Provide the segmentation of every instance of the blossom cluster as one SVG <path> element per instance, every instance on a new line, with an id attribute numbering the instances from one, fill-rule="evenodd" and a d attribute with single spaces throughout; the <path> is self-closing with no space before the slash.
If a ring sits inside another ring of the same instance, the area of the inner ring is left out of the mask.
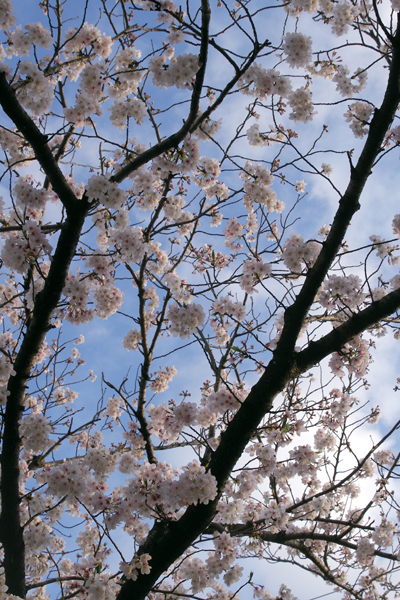
<path id="1" fill-rule="evenodd" d="M 229 190 L 225 184 L 215 178 L 220 174 L 220 164 L 216 159 L 207 157 L 200 157 L 196 175 L 194 178 L 195 183 L 204 190 L 207 199 L 211 199 L 217 196 L 222 200 L 225 200 L 229 195 Z"/>
<path id="2" fill-rule="evenodd" d="M 136 580 L 138 576 L 139 571 L 143 574 L 149 574 L 151 570 L 151 566 L 148 564 L 151 559 L 151 555 L 144 553 L 139 556 L 136 555 L 133 560 L 129 564 L 121 561 L 120 567 L 126 579 Z"/>
<path id="3" fill-rule="evenodd" d="M 113 396 L 108 399 L 107 404 L 107 410 L 106 408 L 105 414 L 112 419 L 115 420 L 122 414 L 121 402 L 121 398 L 117 397 L 118 396 Z"/>
<path id="4" fill-rule="evenodd" d="M 284 204 L 277 199 L 276 194 L 270 187 L 273 182 L 273 178 L 269 169 L 263 166 L 259 163 L 254 163 L 247 161 L 244 168 L 240 176 L 244 183 L 243 188 L 245 193 L 243 202 L 247 208 L 251 208 L 254 202 L 264 205 L 268 212 L 282 212 L 284 208 Z"/>
<path id="5" fill-rule="evenodd" d="M 104 241 L 104 246 L 114 246 L 122 260 L 129 263 L 134 262 L 140 262 L 148 248 L 148 244 L 144 242 L 142 229 L 138 227 L 130 227 L 128 223 L 123 223 L 120 227 L 116 227 L 108 231 L 108 237 Z"/>
<path id="6" fill-rule="evenodd" d="M 229 295 L 225 296 L 222 296 L 213 302 L 212 307 L 212 311 L 221 315 L 228 315 L 234 317 L 237 321 L 241 322 L 244 318 L 246 314 L 246 307 L 240 302 L 234 302 Z"/>
<path id="7" fill-rule="evenodd" d="M 323 288 L 319 295 L 318 301 L 325 309 L 330 310 L 337 308 L 344 309 L 353 309 L 363 304 L 366 294 L 361 291 L 362 287 L 362 281 L 358 276 L 351 274 L 345 277 L 333 274 L 328 277 L 326 281 L 324 281 Z"/>
<path id="8" fill-rule="evenodd" d="M 107 83 L 107 90 L 109 95 L 117 99 L 125 98 L 127 95 L 136 91 L 145 74 L 144 70 L 139 68 L 139 60 L 141 56 L 141 51 L 133 46 L 130 46 L 122 49 L 115 58 L 114 65 L 114 73 L 112 78 L 115 84 Z"/>
<path id="9" fill-rule="evenodd" d="M 223 231 L 225 238 L 225 243 L 232 251 L 239 250 L 243 245 L 238 241 L 235 242 L 235 240 L 239 239 L 243 236 L 244 230 L 244 226 L 238 221 L 237 217 L 230 217 L 226 226 Z"/>
<path id="10" fill-rule="evenodd" d="M 358 377 L 363 377 L 366 375 L 368 366 L 371 360 L 369 349 L 368 342 L 360 336 L 358 336 L 343 347 L 340 353 L 336 352 L 332 354 L 329 363 L 330 368 L 335 375 L 341 378 L 345 376 L 344 366 L 349 373 L 354 373 Z"/>
<path id="11" fill-rule="evenodd" d="M 75 97 L 76 98 L 74 106 L 64 107 L 64 113 L 65 117 L 69 122 L 73 123 L 78 127 L 83 127 L 92 114 L 102 115 L 101 100 L 104 83 L 103 76 L 100 67 L 96 64 L 87 64 L 80 73 L 80 90 Z"/>
<path id="12" fill-rule="evenodd" d="M 196 55 L 190 54 L 182 54 L 171 58 L 170 64 L 166 65 L 167 55 L 155 56 L 150 59 L 149 68 L 153 84 L 160 88 L 167 88 L 174 85 L 178 88 L 182 89 L 189 87 L 200 66 Z"/>
<path id="13" fill-rule="evenodd" d="M 68 302 L 64 310 L 58 310 L 58 317 L 75 324 L 87 323 L 97 316 L 103 319 L 106 319 L 117 311 L 122 305 L 124 296 L 120 289 L 113 285 L 113 279 L 109 277 L 99 281 L 85 277 L 81 278 L 79 272 L 76 276 L 69 274 L 63 293 Z M 91 293 L 95 304 L 94 308 L 88 308 Z"/>
<path id="14" fill-rule="evenodd" d="M 133 118 L 137 124 L 141 124 L 146 116 L 147 112 L 146 106 L 143 101 L 136 98 L 129 98 L 120 100 L 116 99 L 111 108 L 108 109 L 110 113 L 110 119 L 114 126 L 121 130 L 123 130 L 126 126 L 128 118 Z"/>
<path id="15" fill-rule="evenodd" d="M 150 421 L 150 430 L 152 434 L 156 436 L 162 441 L 174 442 L 178 440 L 180 435 L 185 428 L 190 426 L 194 427 L 197 423 L 198 415 L 198 408 L 196 404 L 192 402 L 183 402 L 178 405 L 173 405 L 167 406 L 164 402 L 155 406 L 151 404 L 148 409 L 148 413 Z"/>
<path id="16" fill-rule="evenodd" d="M 139 344 L 141 340 L 141 335 L 140 331 L 136 329 L 132 329 L 127 332 L 123 340 L 123 347 L 127 349 L 128 350 L 137 350 Z"/>
<path id="17" fill-rule="evenodd" d="M 246 315 L 246 307 L 241 302 L 233 302 L 229 296 L 225 296 L 217 299 L 212 306 L 212 311 L 216 316 L 210 320 L 210 324 L 214 331 L 215 335 L 215 341 L 218 346 L 223 346 L 230 340 L 229 332 L 229 328 L 233 326 L 237 322 L 242 322 Z M 234 322 L 229 321 L 229 319 L 224 319 L 225 316 L 229 316 L 234 318 Z"/>
<path id="18" fill-rule="evenodd" d="M 311 13 L 318 10 L 320 8 L 321 2 L 318 0 L 292 0 L 285 6 L 285 10 L 290 16 L 295 17 L 299 17 L 302 12 L 304 11 L 308 13 Z"/>
<path id="19" fill-rule="evenodd" d="M 356 7 L 346 0 L 340 0 L 339 2 L 334 4 L 332 11 L 333 20 L 332 25 L 332 31 L 336 36 L 340 36 L 346 34 L 348 30 L 349 25 L 352 24 L 355 19 L 358 15 L 358 11 L 357 7 Z"/>
<path id="20" fill-rule="evenodd" d="M 253 64 L 240 79 L 238 83 L 238 86 L 241 92 L 247 95 L 258 97 L 260 100 L 264 100 L 267 96 L 271 96 L 274 94 L 283 97 L 288 97 L 292 89 L 290 79 L 282 75 L 276 69 L 266 69 L 258 64 Z"/>
<path id="21" fill-rule="evenodd" d="M 203 326 L 205 319 L 205 315 L 203 307 L 199 303 L 194 303 L 189 305 L 180 307 L 176 304 L 170 305 L 167 314 L 167 319 L 171 322 L 170 331 L 174 337 L 179 337 L 182 339 L 187 339 L 195 332 L 197 328 Z"/>
<path id="22" fill-rule="evenodd" d="M 43 74 L 33 62 L 25 60 L 19 65 L 19 74 L 25 77 L 23 84 L 18 91 L 18 98 L 23 107 L 30 112 L 32 116 L 38 116 L 49 111 L 52 105 L 54 97 L 54 87 L 56 82 Z"/>
<path id="23" fill-rule="evenodd" d="M 294 91 L 289 95 L 288 100 L 289 104 L 293 111 L 289 114 L 289 118 L 296 122 L 309 123 L 312 119 L 315 112 L 313 109 L 312 98 L 312 93 L 309 88 L 304 86 Z"/>
<path id="24" fill-rule="evenodd" d="M 102 35 L 100 30 L 95 26 L 84 22 L 80 28 L 73 27 L 67 28 L 64 35 L 63 53 L 67 56 L 73 56 L 86 48 L 90 47 L 94 54 L 103 58 L 107 58 L 111 52 L 111 45 L 112 41 L 110 37 L 104 34 Z"/>
<path id="25" fill-rule="evenodd" d="M 186 284 L 185 280 L 181 280 L 178 275 L 175 271 L 171 272 L 172 273 L 167 273 L 164 280 L 170 291 L 173 299 L 179 302 L 183 303 L 187 305 L 191 303 L 194 298 L 191 293 Z"/>
<path id="26" fill-rule="evenodd" d="M 25 33 L 22 29 L 22 25 L 18 25 L 13 31 L 11 35 L 9 50 L 9 54 L 14 54 L 20 56 L 29 56 L 32 45 L 39 46 L 37 47 L 50 49 L 53 43 L 53 39 L 49 31 L 39 22 L 27 24 L 25 27 Z"/>
<path id="27" fill-rule="evenodd" d="M 15 129 L 0 129 L 0 144 L 4 152 L 7 153 L 8 159 L 14 169 L 18 169 L 28 165 L 30 160 L 33 156 L 33 152 L 29 145 L 25 144 L 23 138 L 19 135 Z"/>
<path id="28" fill-rule="evenodd" d="M 267 133 L 260 133 L 260 125 L 257 123 L 252 124 L 246 132 L 246 135 L 250 146 L 261 147 L 265 145 L 269 146 L 277 142 L 282 142 L 286 139 L 284 134 L 281 129 L 270 126 L 270 131 Z"/>
<path id="29" fill-rule="evenodd" d="M 271 275 L 272 271 L 271 263 L 264 263 L 262 257 L 258 258 L 251 258 L 243 263 L 243 274 L 240 276 L 239 281 L 240 287 L 248 294 L 252 294 L 259 291 L 254 288 L 262 280 Z"/>
<path id="30" fill-rule="evenodd" d="M 394 246 L 383 241 L 381 236 L 373 235 L 368 238 L 372 241 L 375 246 L 376 250 L 376 254 L 379 258 L 383 260 L 383 259 L 388 258 L 388 262 L 393 265 L 397 265 L 400 261 L 400 257 L 394 255 L 394 251 L 398 250 L 398 246 Z M 395 234 L 395 228 L 393 225 L 393 230 Z"/>
<path id="31" fill-rule="evenodd" d="M 23 439 L 23 443 L 25 450 L 30 451 L 34 454 L 37 454 L 48 448 L 50 444 L 49 434 L 51 433 L 52 429 L 51 425 L 47 421 L 46 416 L 41 413 L 42 407 L 38 404 L 33 411 L 29 414 L 21 421 L 20 428 L 21 435 Z"/>
<path id="32" fill-rule="evenodd" d="M 173 366 L 169 366 L 164 369 L 160 369 L 154 373 L 151 377 L 150 389 L 155 393 L 159 393 L 164 391 L 168 389 L 168 385 L 177 374 L 177 370 Z"/>
<path id="33" fill-rule="evenodd" d="M 143 518 L 150 518 L 155 516 L 160 509 L 172 518 L 176 518 L 176 511 L 191 504 L 200 503 L 207 504 L 216 497 L 217 490 L 215 478 L 210 474 L 195 460 L 183 467 L 181 474 L 164 463 L 156 465 L 146 462 L 135 469 L 133 478 L 120 488 L 120 496 L 115 501 L 106 519 L 109 528 L 113 530 L 123 519 L 129 524 L 133 517 L 132 513 Z M 130 529 L 133 535 L 137 535 L 135 531 Z"/>
<path id="34" fill-rule="evenodd" d="M 41 258 L 45 255 L 50 255 L 52 251 L 52 247 L 48 241 L 46 235 L 42 232 L 40 226 L 34 221 L 28 220 L 24 223 L 22 231 L 12 231 L 6 234 L 6 238 L 2 246 L 1 255 L 4 265 L 17 272 L 22 274 L 26 272 L 30 264 Z"/>
<path id="35" fill-rule="evenodd" d="M 0 22 L 2 29 L 8 29 L 15 25 L 16 17 L 13 11 L 11 0 L 1 0 L 0 7 Z"/>
<path id="36" fill-rule="evenodd" d="M 350 98 L 364 89 L 367 83 L 367 73 L 359 68 L 352 77 L 349 77 L 349 70 L 347 66 L 343 65 L 338 65 L 336 72 L 333 79 L 337 86 L 336 89 L 342 96 Z"/>
<path id="37" fill-rule="evenodd" d="M 103 176 L 93 175 L 88 181 L 86 185 L 86 193 L 88 200 L 94 200 L 99 202 L 107 208 L 119 208 L 126 202 L 126 193 L 115 183 L 113 183 Z"/>
<path id="38" fill-rule="evenodd" d="M 300 234 L 291 234 L 285 243 L 282 252 L 282 256 L 285 266 L 294 274 L 300 274 L 303 269 L 302 263 L 308 266 L 312 266 L 317 258 L 321 247 L 317 242 L 313 241 L 305 242 Z"/>
<path id="39" fill-rule="evenodd" d="M 298 68 L 307 66 L 311 59 L 311 49 L 312 41 L 310 36 L 307 36 L 299 32 L 294 33 L 287 33 L 284 37 L 283 50 L 286 56 L 286 62 L 292 67 Z"/>
<path id="40" fill-rule="evenodd" d="M 347 121 L 350 123 L 350 127 L 354 133 L 355 137 L 362 138 L 367 132 L 367 127 L 370 118 L 375 108 L 370 104 L 360 101 L 358 101 L 349 106 L 348 111 L 344 115 Z"/>
<path id="41" fill-rule="evenodd" d="M 246 398 L 248 391 L 239 386 L 232 386 L 228 389 L 224 385 L 219 391 L 210 393 L 202 396 L 200 404 L 185 401 L 176 405 L 171 401 L 168 405 L 164 402 L 156 406 L 152 404 L 148 407 L 149 423 L 150 432 L 164 442 L 174 442 L 178 440 L 180 435 L 186 427 L 208 427 L 216 423 L 220 417 L 226 418 L 227 414 L 234 414 L 240 407 L 241 402 Z"/>
<path id="42" fill-rule="evenodd" d="M 35 219 L 35 215 L 41 215 L 41 213 L 35 213 L 35 211 L 42 211 L 45 207 L 48 201 L 56 201 L 55 194 L 46 189 L 35 186 L 31 178 L 24 177 L 20 177 L 14 186 L 13 191 L 17 206 L 25 210 L 29 211 L 29 216 L 35 220 L 39 220 L 40 216 Z"/>

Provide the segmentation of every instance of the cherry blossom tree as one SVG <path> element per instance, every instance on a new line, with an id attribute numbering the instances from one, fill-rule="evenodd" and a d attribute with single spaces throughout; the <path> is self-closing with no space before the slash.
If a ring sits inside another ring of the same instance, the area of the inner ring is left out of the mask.
<path id="1" fill-rule="evenodd" d="M 370 211 L 367 183 L 398 169 L 400 82 L 400 1 L 352 0 L 224 1 L 194 0 L 179 8 L 170 0 L 96 0 L 27 2 L 0 0 L 1 207 L 0 354 L 1 470 L 1 598 L 119 600 L 194 598 L 294 599 L 287 579 L 276 594 L 249 572 L 245 557 L 305 569 L 331 586 L 342 599 L 397 598 L 400 553 L 399 454 L 396 419 L 387 427 L 379 423 L 378 391 L 368 385 L 374 357 L 382 356 L 400 336 L 399 213 L 384 199 Z M 109 332 L 100 343 L 110 365 L 97 373 L 84 367 L 95 347 L 87 341 L 101 325 Z M 114 352 L 126 362 L 110 360 Z"/>

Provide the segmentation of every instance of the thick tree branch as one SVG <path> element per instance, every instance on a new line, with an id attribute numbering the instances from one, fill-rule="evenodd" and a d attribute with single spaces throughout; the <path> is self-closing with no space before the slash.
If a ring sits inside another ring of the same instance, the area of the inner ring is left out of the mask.
<path id="1" fill-rule="evenodd" d="M 20 104 L 13 89 L 7 81 L 4 72 L 0 72 L 0 104 L 4 111 L 33 149 L 35 156 L 52 187 L 54 192 L 56 193 L 67 210 L 73 210 L 79 201 L 76 198 L 70 187 L 65 180 L 64 176 L 58 165 L 58 161 L 54 156 L 47 143 L 47 136 L 43 135 L 37 126 Z"/>
<path id="2" fill-rule="evenodd" d="M 19 511 L 19 456 L 20 446 L 19 423 L 23 415 L 25 392 L 35 358 L 51 325 L 51 318 L 61 296 L 71 262 L 74 256 L 89 205 L 86 199 L 78 200 L 67 183 L 47 143 L 47 139 L 19 103 L 14 91 L 5 79 L 5 74 L 0 72 L 0 102 L 3 109 L 34 150 L 35 156 L 49 181 L 65 207 L 67 212 L 67 219 L 62 226 L 56 249 L 43 290 L 37 294 L 31 319 L 13 366 L 15 374 L 10 378 L 8 385 L 8 397 L 5 413 L 1 463 L 2 476 L 1 481 L 2 510 L 0 524 L 0 536 L 4 551 L 4 566 L 7 585 L 10 593 L 21 597 L 25 597 L 25 555 L 23 537 Z"/>
<path id="3" fill-rule="evenodd" d="M 353 215 L 359 210 L 360 206 L 359 200 L 367 180 L 370 175 L 375 161 L 380 151 L 386 134 L 394 118 L 400 99 L 400 27 L 398 27 L 393 44 L 393 55 L 389 73 L 388 82 L 382 103 L 380 108 L 376 110 L 370 125 L 366 141 L 356 166 L 352 169 L 349 183 L 345 192 L 341 199 L 328 236 L 324 243 L 314 266 L 309 270 L 304 283 L 295 301 L 285 312 L 285 325 L 280 340 L 280 351 L 286 353 L 292 351 L 306 316 L 322 283 L 340 248 Z"/>
<path id="4" fill-rule="evenodd" d="M 201 38 L 199 57 L 199 61 L 200 67 L 196 75 L 192 93 L 189 114 L 186 120 L 180 130 L 142 153 L 128 164 L 122 168 L 111 178 L 111 181 L 119 183 L 125 179 L 133 172 L 156 157 L 179 145 L 191 130 L 193 124 L 197 118 L 202 88 L 206 71 L 207 63 L 209 40 L 209 28 L 211 12 L 208 0 L 202 0 L 202 15 Z"/>
<path id="5" fill-rule="evenodd" d="M 235 537 L 255 536 L 263 541 L 280 545 L 292 546 L 291 542 L 301 540 L 322 541 L 339 546 L 349 548 L 353 550 L 357 550 L 357 544 L 343 539 L 342 536 L 325 533 L 318 533 L 314 531 L 299 531 L 291 533 L 281 531 L 274 533 L 267 531 L 255 523 L 233 524 L 213 523 L 207 532 L 217 531 L 221 533 L 226 532 Z M 398 561 L 397 555 L 377 549 L 378 550 L 374 550 L 374 555 L 393 561 Z M 347 525 L 353 528 L 350 521 Z"/>
<path id="6" fill-rule="evenodd" d="M 0 536 L 4 549 L 4 565 L 9 592 L 21 597 L 25 597 L 25 557 L 19 511 L 19 457 L 20 445 L 19 422 L 23 415 L 25 392 L 35 358 L 51 325 L 51 318 L 61 296 L 68 270 L 76 249 L 86 214 L 87 204 L 81 200 L 80 209 L 69 215 L 63 226 L 48 276 L 42 291 L 37 294 L 30 324 L 24 338 L 13 366 L 15 373 L 9 380 L 8 389 L 9 393 L 5 413 L 3 443 L 1 459 L 1 486 L 2 506 Z"/>
<path id="7" fill-rule="evenodd" d="M 382 320 L 391 315 L 400 309 L 400 288 L 388 294 L 388 295 L 373 303 L 365 309 L 355 314 L 342 324 L 324 336 L 319 340 L 314 342 L 310 342 L 307 348 L 297 354 L 296 359 L 297 368 L 302 373 L 333 352 L 338 351 L 353 338 Z"/>
<path id="8" fill-rule="evenodd" d="M 216 499 L 207 504 L 190 505 L 178 522 L 156 522 L 146 541 L 141 547 L 139 553 L 148 553 L 151 557 L 151 572 L 147 575 L 139 574 L 137 581 L 127 580 L 121 588 L 119 600 L 143 600 L 163 572 L 183 553 L 202 531 L 208 527 L 215 515 L 217 503 L 232 470 L 261 421 L 271 409 L 274 399 L 292 378 L 299 375 L 325 357 L 324 338 L 297 355 L 294 348 L 302 325 L 321 285 L 342 243 L 352 217 L 359 207 L 359 199 L 388 129 L 392 121 L 400 99 L 400 28 L 398 28 L 393 47 L 393 55 L 387 87 L 381 107 L 375 113 L 365 145 L 356 166 L 352 171 L 348 187 L 340 202 L 330 233 L 313 268 L 309 270 L 302 288 L 293 305 L 286 310 L 284 328 L 273 357 L 259 381 L 254 385 L 249 394 L 221 437 L 220 444 L 211 457 L 208 468 L 217 481 L 219 493 Z M 327 343 L 331 351 L 337 350 L 353 337 L 361 322 L 369 326 L 395 311 L 400 304 L 400 291 L 389 294 L 386 304 L 375 303 L 354 317 L 329 335 L 335 340 Z"/>

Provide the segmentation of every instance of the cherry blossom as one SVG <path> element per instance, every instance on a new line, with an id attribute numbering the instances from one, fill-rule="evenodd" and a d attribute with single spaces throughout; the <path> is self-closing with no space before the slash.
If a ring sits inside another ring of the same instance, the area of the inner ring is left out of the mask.
<path id="1" fill-rule="evenodd" d="M 298 68 L 306 66 L 311 60 L 311 38 L 299 32 L 294 33 L 287 33 L 284 38 L 283 48 L 284 52 L 287 56 L 287 62 L 289 66 Z"/>
<path id="2" fill-rule="evenodd" d="M 400 593 L 396 571 L 400 553 L 396 482 L 400 474 L 396 438 L 400 425 L 394 415 L 398 390 L 395 348 L 400 335 L 399 215 L 395 207 L 400 136 L 398 1 L 371 6 L 345 0 L 290 0 L 273 4 L 199 0 L 182 7 L 169 0 L 75 4 L 32 2 L 26 14 L 10 0 L 0 0 L 1 197 L 0 218 L 2 277 L 0 281 L 1 545 L 0 595 L 2 599 L 144 600 L 170 598 L 292 600 L 300 593 L 296 573 L 299 567 L 322 586 L 314 594 L 324 595 L 326 581 L 345 599 L 389 598 Z M 282 562 L 288 565 L 288 581 L 271 581 L 267 570 Z M 248 558 L 262 562 L 251 575 Z M 390 181 L 390 192 L 382 198 L 382 182 Z"/>

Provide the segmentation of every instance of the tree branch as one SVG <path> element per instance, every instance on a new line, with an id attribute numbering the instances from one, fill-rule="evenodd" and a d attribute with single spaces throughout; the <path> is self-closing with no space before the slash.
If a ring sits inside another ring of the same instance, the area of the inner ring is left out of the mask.
<path id="1" fill-rule="evenodd" d="M 323 346 L 325 338 L 313 344 L 319 344 L 316 349 L 312 345 L 297 356 L 293 350 L 302 325 L 320 287 L 342 243 L 351 219 L 359 207 L 359 199 L 385 136 L 392 121 L 400 99 L 400 27 L 395 38 L 393 55 L 386 92 L 380 109 L 375 112 L 364 148 L 356 166 L 352 171 L 348 187 L 340 202 L 330 233 L 313 268 L 309 271 L 302 288 L 293 305 L 286 310 L 284 329 L 273 356 L 260 380 L 256 383 L 221 437 L 220 444 L 213 454 L 209 463 L 209 471 L 216 479 L 218 487 L 217 497 L 207 505 L 201 504 L 189 506 L 183 516 L 176 522 L 156 522 L 143 545 L 139 548 L 139 554 L 148 553 L 151 557 L 151 574 L 139 574 L 136 581 L 128 580 L 122 586 L 118 600 L 143 600 L 161 575 L 210 524 L 215 515 L 217 503 L 231 472 L 263 418 L 271 410 L 274 399 L 291 379 L 299 375 L 326 356 Z M 347 322 L 328 335 L 330 352 L 341 347 L 354 336 L 353 330 L 357 330 L 362 320 L 368 326 L 395 311 L 400 304 L 400 291 L 396 291 L 350 319 L 351 325 Z"/>

